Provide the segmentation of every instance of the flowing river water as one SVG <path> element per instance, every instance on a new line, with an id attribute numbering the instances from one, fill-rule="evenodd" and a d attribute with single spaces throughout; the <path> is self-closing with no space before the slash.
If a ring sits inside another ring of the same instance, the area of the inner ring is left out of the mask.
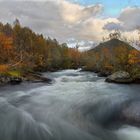
<path id="1" fill-rule="evenodd" d="M 17 86 L 5 86 L 0 89 L 0 140 L 140 140 L 140 129 L 137 127 L 131 126 L 124 123 L 117 123 L 117 117 L 119 116 L 120 110 L 122 104 L 131 100 L 140 98 L 140 86 L 135 84 L 129 85 L 109 84 L 104 82 L 104 78 L 99 78 L 96 74 L 88 72 L 80 72 L 80 70 L 65 70 L 61 71 L 52 73 L 44 73 L 44 76 L 48 76 L 54 79 L 53 83 L 49 85 L 44 83 L 23 83 Z"/>

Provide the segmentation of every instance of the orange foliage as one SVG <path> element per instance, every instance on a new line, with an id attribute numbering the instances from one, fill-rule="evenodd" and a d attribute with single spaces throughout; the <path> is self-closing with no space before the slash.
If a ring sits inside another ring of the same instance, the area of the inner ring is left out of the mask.
<path id="1" fill-rule="evenodd" d="M 12 49 L 13 42 L 13 38 L 11 37 L 9 37 L 1 33 L 0 36 L 0 44 L 6 49 Z"/>
<path id="2" fill-rule="evenodd" d="M 115 66 L 118 70 L 119 69 L 127 70 L 127 67 L 129 58 L 129 54 L 130 50 L 124 46 L 118 46 L 118 47 L 114 49 L 115 55 L 114 54 L 115 58 Z"/>
<path id="3" fill-rule="evenodd" d="M 76 49 L 69 49 L 69 57 L 76 58 L 74 59 L 79 59 L 80 55 L 79 51 Z"/>
<path id="4" fill-rule="evenodd" d="M 100 58 L 99 53 L 97 51 L 95 54 L 96 62 L 98 62 Z"/>
<path id="5" fill-rule="evenodd" d="M 1 64 L 0 67 L 0 72 L 4 72 L 8 71 L 9 67 L 8 65 Z"/>
<path id="6" fill-rule="evenodd" d="M 81 55 L 79 51 L 77 50 L 79 49 L 73 48 L 69 48 L 68 50 L 68 54 L 67 54 L 70 60 L 72 60 L 72 63 L 71 64 L 79 65 L 80 63 L 80 59 Z"/>
<path id="7" fill-rule="evenodd" d="M 102 48 L 102 50 L 101 50 L 103 55 L 105 56 L 103 57 L 109 58 L 110 56 L 110 52 L 108 48 Z"/>
<path id="8" fill-rule="evenodd" d="M 136 50 L 132 50 L 131 52 L 130 50 L 129 57 L 129 62 L 128 60 L 129 64 L 136 64 L 140 63 L 140 51 Z"/>

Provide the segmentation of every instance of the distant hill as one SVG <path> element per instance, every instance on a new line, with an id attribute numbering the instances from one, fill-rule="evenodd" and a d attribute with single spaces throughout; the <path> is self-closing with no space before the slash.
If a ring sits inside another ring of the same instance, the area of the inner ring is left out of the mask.
<path id="1" fill-rule="evenodd" d="M 134 65 L 135 65 L 135 70 L 133 71 L 138 70 L 139 72 L 139 64 L 138 66 L 137 64 L 139 63 L 139 52 L 138 50 L 127 43 L 117 39 L 114 39 L 101 43 L 94 48 L 91 48 L 93 49 L 87 51 L 86 55 L 88 56 L 87 58 L 85 57 L 86 64 L 84 65 L 86 66 L 85 69 L 88 70 L 92 71 L 105 72 L 107 71 L 112 72 L 122 70 L 126 71 L 131 70 L 132 70 Z M 137 65 L 137 69 L 136 66 L 136 65 Z"/>
<path id="2" fill-rule="evenodd" d="M 131 50 L 136 49 L 130 45 L 129 44 L 118 39 L 114 39 L 107 41 L 108 42 L 100 43 L 99 45 L 92 49 L 87 52 L 95 51 L 100 52 L 101 49 L 106 48 L 110 50 L 112 53 L 112 49 L 113 50 L 116 48 L 120 47 L 120 46 L 129 50 Z"/>

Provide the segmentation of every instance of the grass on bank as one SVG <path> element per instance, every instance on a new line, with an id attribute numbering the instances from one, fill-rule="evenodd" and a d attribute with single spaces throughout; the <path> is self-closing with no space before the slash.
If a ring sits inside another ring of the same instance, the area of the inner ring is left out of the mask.
<path id="1" fill-rule="evenodd" d="M 20 70 L 15 70 L 11 69 L 8 65 L 4 64 L 1 64 L 0 67 L 0 75 L 4 75 L 14 77 L 21 77 L 21 73 Z"/>

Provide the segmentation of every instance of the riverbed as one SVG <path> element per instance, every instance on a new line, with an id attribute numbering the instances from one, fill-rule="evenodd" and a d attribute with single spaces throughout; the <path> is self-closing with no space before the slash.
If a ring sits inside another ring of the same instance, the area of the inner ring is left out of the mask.
<path id="1" fill-rule="evenodd" d="M 121 122 L 117 122 L 117 117 L 119 116 L 121 105 L 130 100 L 140 99 L 139 90 L 140 92 L 140 86 L 133 84 L 129 85 L 113 84 L 104 82 L 105 79 L 97 76 L 97 74 L 90 72 L 81 72 L 79 68 L 79 70 L 66 70 L 50 73 L 43 73 L 44 76 L 54 79 L 53 80 L 52 84 L 40 83 L 23 83 L 20 85 L 10 86 L 1 87 L 0 92 L 0 140 L 140 140 L 140 128 L 138 127 L 129 125 Z"/>

